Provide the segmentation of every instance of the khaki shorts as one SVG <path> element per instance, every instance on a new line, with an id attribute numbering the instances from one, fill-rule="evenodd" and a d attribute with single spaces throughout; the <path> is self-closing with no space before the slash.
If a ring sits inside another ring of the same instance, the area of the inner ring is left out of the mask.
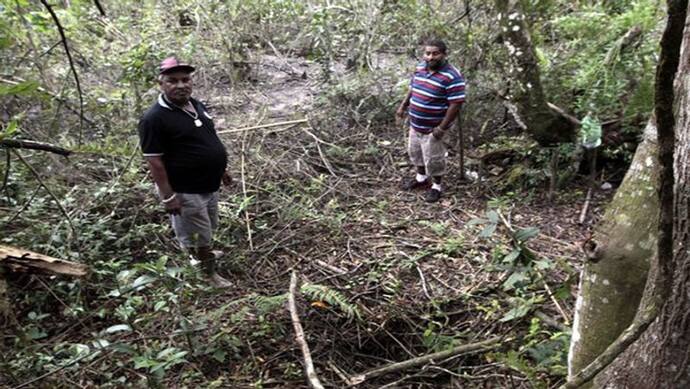
<path id="1" fill-rule="evenodd" d="M 446 158 L 447 150 L 445 145 L 442 140 L 436 139 L 431 133 L 427 134 L 420 133 L 410 128 L 408 140 L 408 152 L 411 162 L 416 166 L 424 166 L 426 171 L 426 175 L 431 176 L 440 176 L 444 175 L 446 168 Z"/>
<path id="2" fill-rule="evenodd" d="M 177 193 L 177 197 L 181 200 L 182 208 L 180 214 L 170 216 L 172 226 L 179 242 L 185 248 L 210 247 L 212 240 L 212 233 L 216 229 L 218 222 L 218 191 L 213 193 L 195 194 Z"/>

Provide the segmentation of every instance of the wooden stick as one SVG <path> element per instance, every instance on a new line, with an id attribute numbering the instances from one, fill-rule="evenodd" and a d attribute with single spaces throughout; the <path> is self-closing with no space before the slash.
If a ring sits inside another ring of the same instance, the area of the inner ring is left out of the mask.
<path id="1" fill-rule="evenodd" d="M 61 155 L 65 156 L 69 156 L 72 152 L 72 151 L 61 147 L 46 143 L 39 142 L 27 140 L 6 139 L 2 139 L 0 142 L 0 146 L 10 148 L 14 148 L 31 149 L 38 150 L 47 151 Z"/>
<path id="2" fill-rule="evenodd" d="M 295 334 L 295 339 L 301 349 L 303 355 L 306 374 L 308 380 L 312 388 L 317 389 L 324 389 L 317 376 L 313 364 L 311 354 L 308 344 L 306 342 L 304 333 L 297 311 L 295 300 L 297 285 L 297 275 L 296 270 L 292 272 L 288 298 L 288 308 L 290 313 Z"/>
<path id="3" fill-rule="evenodd" d="M 297 120 L 281 122 L 267 124 L 248 127 L 218 131 L 217 134 L 233 133 L 248 131 L 250 130 L 266 128 L 278 126 L 295 124 L 306 123 L 308 119 L 300 119 L 302 120 Z"/>
<path id="4" fill-rule="evenodd" d="M 586 199 L 579 218 L 579 224 L 583 224 L 586 218 L 586 217 L 591 200 L 592 194 L 592 188 L 590 187 L 587 192 Z"/>
<path id="5" fill-rule="evenodd" d="M 414 358 L 401 362 L 394 363 L 380 368 L 374 369 L 356 376 L 350 379 L 353 385 L 358 385 L 369 379 L 386 374 L 406 369 L 423 365 L 429 363 L 434 363 L 435 360 L 441 360 L 462 354 L 485 350 L 486 349 L 496 347 L 498 343 L 503 338 L 499 337 L 495 337 L 487 340 L 468 344 L 455 347 L 451 349 Z"/>
<path id="6" fill-rule="evenodd" d="M 241 179 L 243 195 L 243 200 L 246 204 L 247 196 L 246 184 L 245 171 L 245 148 L 246 132 L 242 138 L 241 149 Z M 251 223 L 248 210 L 249 204 L 247 203 L 244 210 L 245 220 L 246 227 L 248 236 L 248 241 L 251 251 L 255 250 L 254 249 L 251 228 Z"/>

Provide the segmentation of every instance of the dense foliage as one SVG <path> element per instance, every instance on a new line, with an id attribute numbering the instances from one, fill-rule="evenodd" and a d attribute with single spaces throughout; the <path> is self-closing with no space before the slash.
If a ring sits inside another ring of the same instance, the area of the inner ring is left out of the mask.
<path id="1" fill-rule="evenodd" d="M 292 349 L 290 321 L 284 314 L 285 274 L 294 267 L 337 258 L 353 260 L 351 274 L 338 282 L 311 267 L 301 292 L 306 300 L 317 303 L 308 314 L 313 329 L 323 335 L 317 350 L 335 362 L 353 373 L 393 360 L 445 349 L 489 333 L 521 329 L 524 337 L 482 357 L 464 356 L 468 368 L 458 368 L 452 378 L 430 374 L 419 382 L 475 382 L 493 368 L 516 375 L 523 385 L 552 385 L 563 378 L 568 334 L 532 315 L 552 299 L 571 305 L 569 283 L 574 272 L 563 258 L 541 258 L 526 246 L 539 232 L 529 228 L 505 231 L 499 210 L 512 210 L 520 194 L 495 194 L 486 215 L 462 215 L 469 228 L 438 220 L 397 215 L 408 202 L 372 192 L 367 179 L 390 185 L 403 145 L 392 117 L 423 39 L 434 35 L 448 40 L 451 58 L 468 76 L 470 101 L 463 115 L 469 141 L 488 150 L 515 148 L 515 160 L 531 160 L 527 168 L 540 178 L 548 157 L 517 132 L 500 101 L 510 83 L 493 8 L 484 1 L 177 0 L 104 2 L 105 17 L 91 0 L 49 2 L 66 35 L 75 70 L 71 70 L 54 19 L 42 3 L 25 0 L 0 0 L 0 139 L 27 139 L 59 145 L 76 151 L 69 159 L 40 152 L 0 147 L 0 242 L 91 265 L 92 274 L 85 280 L 13 274 L 0 289 L 10 303 L 0 341 L 0 385 L 15 386 L 46 374 L 50 386 L 190 386 L 203 381 L 211 388 L 241 382 L 243 386 L 303 385 L 298 352 Z M 185 255 L 177 252 L 140 158 L 135 130 L 138 118 L 155 97 L 155 68 L 159 60 L 173 52 L 197 64 L 197 89 L 223 119 L 217 120 L 220 128 L 240 127 L 273 119 L 310 118 L 310 130 L 293 135 L 241 133 L 230 138 L 234 177 L 248 186 L 224 194 L 218 243 L 233 250 L 225 265 L 246 279 L 239 294 L 221 296 L 207 288 Z M 608 151 L 630 154 L 619 133 L 633 144 L 651 110 L 653 73 L 661 16 L 657 1 L 531 1 L 523 1 L 541 62 L 546 93 L 554 104 L 581 118 L 589 112 L 603 122 L 610 121 Z M 308 107 L 274 112 L 259 97 L 271 65 L 289 80 L 308 79 L 316 92 Z M 471 280 L 460 275 L 442 294 L 426 296 L 406 282 L 440 266 L 459 267 L 462 260 L 483 276 Z M 429 240 L 378 243 L 377 235 L 394 236 L 407 228 Z M 547 271 L 561 287 L 548 289 Z M 337 373 L 329 370 L 329 381 L 340 382 Z M 629 43 L 622 38 L 639 29 Z M 439 262 L 424 268 L 427 257 Z M 527 179 L 515 187 L 536 185 Z"/>

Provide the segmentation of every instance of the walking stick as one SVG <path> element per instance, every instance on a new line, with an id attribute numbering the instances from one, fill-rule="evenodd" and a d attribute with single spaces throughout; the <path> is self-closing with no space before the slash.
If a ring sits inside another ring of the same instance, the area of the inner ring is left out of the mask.
<path id="1" fill-rule="evenodd" d="M 468 180 L 465 173 L 464 162 L 464 144 L 462 124 L 462 108 L 461 108 L 456 118 L 455 123 L 458 132 L 458 136 L 456 140 L 456 148 L 459 153 L 459 159 L 460 159 L 459 163 L 461 175 L 461 181 Z"/>

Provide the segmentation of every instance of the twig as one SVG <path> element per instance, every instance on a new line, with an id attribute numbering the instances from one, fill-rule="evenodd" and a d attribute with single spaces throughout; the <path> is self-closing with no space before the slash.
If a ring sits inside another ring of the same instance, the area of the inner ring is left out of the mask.
<path id="1" fill-rule="evenodd" d="M 245 174 L 245 146 L 246 135 L 242 137 L 241 150 L 241 177 L 243 196 L 243 200 L 246 204 L 247 197 L 246 183 Z M 248 241 L 251 251 L 255 250 L 254 249 L 252 237 L 251 224 L 248 211 L 248 205 L 247 203 L 244 210 L 245 220 L 248 237 Z"/>
<path id="2" fill-rule="evenodd" d="M 487 340 L 459 346 L 455 347 L 451 349 L 414 358 L 401 362 L 394 363 L 380 368 L 374 369 L 351 378 L 352 385 L 358 385 L 365 381 L 375 377 L 394 372 L 400 371 L 406 369 L 423 365 L 427 363 L 432 363 L 436 360 L 441 360 L 461 354 L 474 352 L 496 347 L 498 343 L 503 338 L 499 337 L 495 337 Z"/>
<path id="3" fill-rule="evenodd" d="M 29 162 L 24 159 L 24 158 L 18 151 L 14 150 L 15 155 L 24 163 L 36 178 L 41 186 L 46 190 L 56 203 L 58 207 L 63 214 L 66 218 L 70 226 L 72 231 L 76 237 L 77 233 L 71 218 L 65 209 L 62 205 L 57 197 L 43 181 L 38 173 Z"/>
<path id="4" fill-rule="evenodd" d="M 107 16 L 104 9 L 100 3 L 100 1 L 98 0 L 94 0 L 94 2 L 101 15 L 101 16 L 105 17 Z"/>
<path id="5" fill-rule="evenodd" d="M 339 177 L 338 176 L 333 170 L 331 165 L 323 153 L 319 144 L 320 143 L 328 144 L 329 143 L 323 141 L 320 139 L 315 135 L 309 131 L 305 129 L 303 129 L 303 131 L 312 137 L 316 142 L 316 144 L 317 150 L 321 159 L 325 166 L 328 170 L 331 175 L 335 177 Z"/>
<path id="6" fill-rule="evenodd" d="M 308 119 L 302 119 L 298 120 L 288 121 L 267 124 L 248 127 L 218 131 L 217 134 L 233 133 L 248 131 L 250 130 L 266 128 L 278 126 L 295 124 L 306 123 Z"/>
<path id="7" fill-rule="evenodd" d="M 4 223 L 3 227 L 5 227 L 11 225 L 14 220 L 29 206 L 34 199 L 38 193 L 41 187 L 41 185 L 37 186 L 33 193 L 30 197 L 15 214 Z"/>
<path id="8" fill-rule="evenodd" d="M 327 363 L 330 368 L 336 373 L 340 379 L 347 383 L 347 385 L 352 385 L 351 381 L 350 380 L 345 374 L 333 361 L 329 360 Z"/>
<path id="9" fill-rule="evenodd" d="M 587 192 L 586 199 L 579 218 L 579 224 L 583 224 L 585 220 L 592 196 L 592 188 L 590 187 Z"/>
<path id="10" fill-rule="evenodd" d="M 416 268 L 419 274 L 421 281 L 423 291 L 426 296 L 429 300 L 433 302 L 433 300 L 429 293 L 424 275 L 419 265 L 420 264 L 416 264 Z"/>
<path id="11" fill-rule="evenodd" d="M 79 97 L 80 105 L 80 109 L 79 113 L 80 119 L 80 129 L 78 141 L 78 144 L 81 145 L 83 132 L 84 116 L 84 109 L 83 94 L 80 82 L 67 41 L 63 28 L 57 16 L 51 6 L 47 2 L 46 0 L 40 0 L 42 4 L 46 7 L 57 27 L 69 62 L 69 65 L 74 76 Z"/>
<path id="12" fill-rule="evenodd" d="M 320 382 L 314 368 L 311 355 L 308 344 L 306 342 L 304 332 L 297 312 L 295 300 L 297 285 L 297 275 L 296 270 L 292 272 L 288 298 L 288 306 L 292 321 L 293 327 L 295 331 L 295 339 L 301 349 L 303 355 L 306 374 L 308 380 L 312 388 L 317 389 L 322 389 L 324 388 Z"/>
<path id="13" fill-rule="evenodd" d="M 7 187 L 9 179 L 10 170 L 11 164 L 11 160 L 10 151 L 6 149 L 5 153 L 6 159 L 6 166 L 5 173 L 3 177 L 3 181 L 2 186 L 0 189 L 0 191 L 4 191 Z M 7 193 L 8 203 L 10 202 L 9 199 L 10 201 L 9 193 Z"/>
<path id="14" fill-rule="evenodd" d="M 69 156 L 72 152 L 72 151 L 61 147 L 46 143 L 27 140 L 8 139 L 0 140 L 0 147 L 13 148 L 31 149 L 36 150 L 47 151 L 58 154 L 64 156 Z"/>

